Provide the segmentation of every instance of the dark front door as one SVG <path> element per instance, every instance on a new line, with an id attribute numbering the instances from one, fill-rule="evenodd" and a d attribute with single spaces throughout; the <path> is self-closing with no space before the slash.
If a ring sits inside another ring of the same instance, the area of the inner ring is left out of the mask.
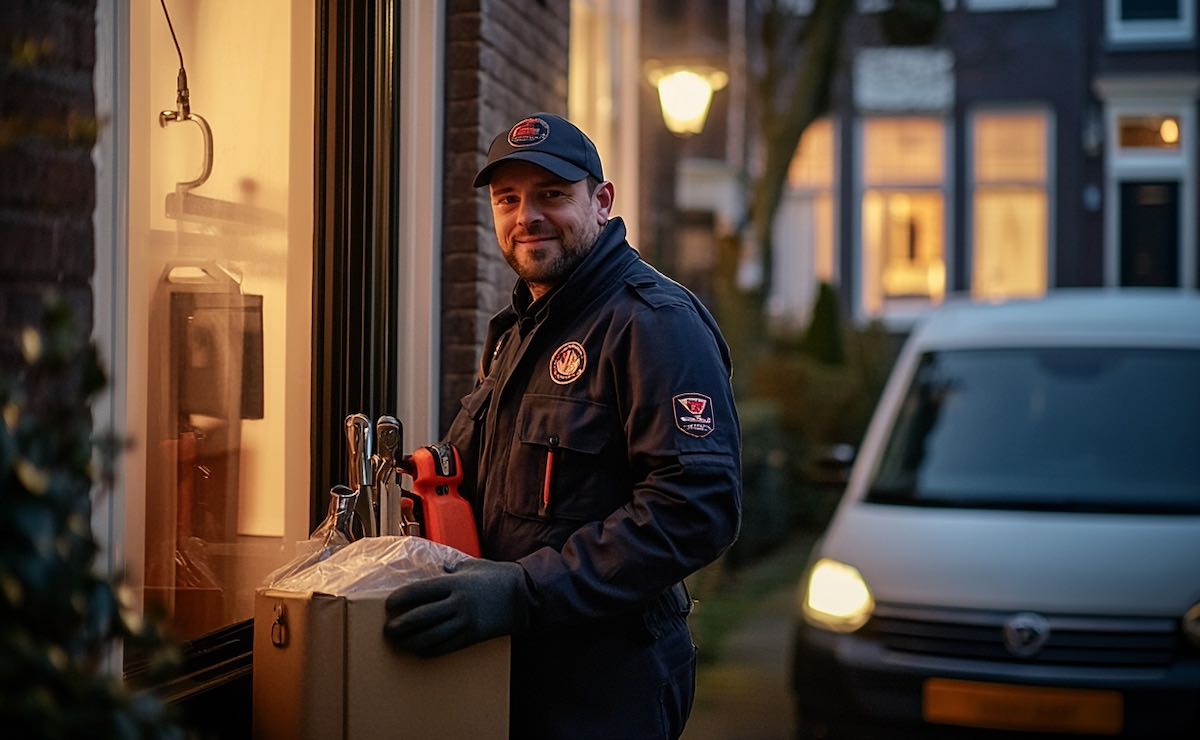
<path id="1" fill-rule="evenodd" d="M 1154 182 L 1121 182 L 1120 190 L 1120 286 L 1177 287 L 1179 283 L 1179 243 L 1180 183 L 1176 181 L 1158 181 Z"/>

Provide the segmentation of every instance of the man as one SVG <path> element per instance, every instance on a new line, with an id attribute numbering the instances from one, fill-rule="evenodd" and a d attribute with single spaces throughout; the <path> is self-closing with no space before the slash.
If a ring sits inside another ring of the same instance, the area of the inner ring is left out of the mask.
<path id="1" fill-rule="evenodd" d="M 692 605 L 682 579 L 717 558 L 736 537 L 740 519 L 740 433 L 731 391 L 728 350 L 711 315 L 692 294 L 639 259 L 619 218 L 610 218 L 614 195 L 593 143 L 567 119 L 539 112 L 497 136 L 474 186 L 488 186 L 499 248 L 518 277 L 510 306 L 491 319 L 476 389 L 466 397 L 446 437 L 462 451 L 466 492 L 474 505 L 485 559 L 467 561 L 449 574 L 398 589 L 388 598 L 385 633 L 396 647 L 425 655 L 441 654 L 497 635 L 512 634 L 511 738 L 676 738 L 683 730 L 694 692 L 695 650 L 685 619 Z"/>

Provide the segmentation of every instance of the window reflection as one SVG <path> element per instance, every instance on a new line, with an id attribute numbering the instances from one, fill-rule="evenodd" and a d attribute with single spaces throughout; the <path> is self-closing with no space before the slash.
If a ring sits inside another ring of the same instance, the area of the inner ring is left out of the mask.
<path id="1" fill-rule="evenodd" d="M 165 613 L 176 635 L 188 641 L 252 616 L 254 588 L 266 573 L 292 556 L 295 542 L 307 535 L 309 391 L 311 356 L 313 14 L 286 0 L 242 4 L 183 2 L 170 5 L 191 86 L 192 112 L 206 119 L 211 130 L 211 175 L 191 184 L 206 154 L 202 128 L 187 120 L 147 129 L 130 151 L 130 336 L 145 338 L 146 357 L 129 359 L 145 367 L 146 386 L 130 389 L 130 406 L 144 409 L 145 427 L 133 431 L 145 452 L 145 492 L 129 491 L 128 514 L 144 523 L 144 541 L 129 539 L 131 570 L 141 573 L 145 607 Z M 143 71 L 131 80 L 132 117 L 150 121 L 174 99 L 179 59 L 158 3 L 139 3 L 131 29 L 131 68 Z"/>
<path id="2" fill-rule="evenodd" d="M 868 499 L 877 502 L 953 507 L 1191 513 L 1200 512 L 1200 458 L 1190 453 L 1200 441 L 1200 387 L 1193 381 L 1200 369 L 1200 352 L 1189 350 L 1137 349 L 1090 347 L 1019 347 L 1015 348 L 931 352 L 923 356 L 891 430 Z"/>

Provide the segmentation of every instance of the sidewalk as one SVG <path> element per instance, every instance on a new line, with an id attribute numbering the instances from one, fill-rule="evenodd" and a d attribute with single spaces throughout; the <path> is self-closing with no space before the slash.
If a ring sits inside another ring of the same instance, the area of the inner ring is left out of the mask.
<path id="1" fill-rule="evenodd" d="M 777 589 L 759 603 L 751 614 L 726 639 L 719 662 L 700 668 L 697 680 L 697 699 L 682 740 L 792 740 L 795 734 L 788 676 L 792 633 L 795 584 L 788 584 Z"/>

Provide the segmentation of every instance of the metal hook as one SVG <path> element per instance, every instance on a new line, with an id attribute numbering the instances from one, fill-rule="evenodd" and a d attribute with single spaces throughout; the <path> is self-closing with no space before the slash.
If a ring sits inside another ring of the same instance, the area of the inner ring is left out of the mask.
<path id="1" fill-rule="evenodd" d="M 194 121 L 200 127 L 204 138 L 204 157 L 202 174 L 195 179 L 188 181 L 175 183 L 177 192 L 189 190 L 198 187 L 206 182 L 212 172 L 213 148 L 213 139 L 210 126 L 202 116 L 189 112 L 185 108 L 182 112 L 177 110 L 167 110 L 161 111 L 158 118 L 160 126 L 166 128 L 171 122 Z"/>

